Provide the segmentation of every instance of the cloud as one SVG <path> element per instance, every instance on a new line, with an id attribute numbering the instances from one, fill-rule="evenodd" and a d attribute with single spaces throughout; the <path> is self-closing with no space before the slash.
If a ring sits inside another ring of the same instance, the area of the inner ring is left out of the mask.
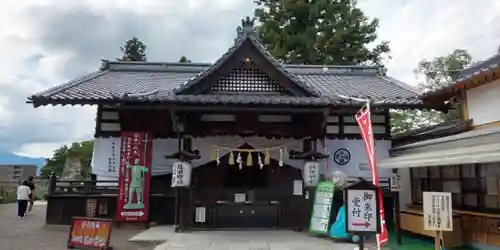
<path id="1" fill-rule="evenodd" d="M 407 83 L 416 83 L 412 70 L 416 67 L 418 62 L 424 59 L 430 60 L 436 57 L 447 54 L 458 48 L 468 50 L 473 56 L 475 60 L 481 60 L 493 55 L 500 44 L 500 2 L 493 0 L 485 0 L 480 3 L 464 0 L 455 0 L 452 5 L 447 1 L 421 0 L 361 0 L 359 5 L 370 17 L 379 17 L 380 21 L 379 38 L 390 41 L 393 59 L 388 62 L 388 74 Z"/>
<path id="2" fill-rule="evenodd" d="M 0 45 L 6 53 L 0 59 L 0 150 L 8 150 L 34 156 L 49 156 L 52 150 L 64 143 L 91 138 L 94 131 L 95 107 L 47 107 L 34 109 L 25 102 L 28 95 L 61 83 L 98 68 L 102 58 L 113 59 L 121 55 L 119 48 L 131 36 L 137 36 L 147 44 L 149 61 L 176 61 L 183 55 L 196 62 L 213 62 L 230 47 L 236 33 L 235 29 L 243 16 L 252 15 L 254 4 L 246 0 L 197 0 L 175 1 L 140 0 L 96 0 L 78 1 L 56 0 L 23 0 L 0 4 Z M 457 0 L 451 5 L 439 1 L 425 0 L 361 0 L 359 5 L 368 16 L 380 18 L 379 39 L 391 41 L 393 59 L 387 63 L 390 75 L 410 83 L 414 82 L 412 71 L 420 60 L 445 54 L 456 48 L 467 48 L 477 60 L 492 54 L 500 44 L 500 7 L 499 1 L 487 0 L 479 4 L 466 0 Z"/>

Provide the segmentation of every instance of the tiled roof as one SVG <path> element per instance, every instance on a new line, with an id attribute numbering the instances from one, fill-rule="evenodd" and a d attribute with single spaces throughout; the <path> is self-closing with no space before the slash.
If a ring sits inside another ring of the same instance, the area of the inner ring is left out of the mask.
<path id="1" fill-rule="evenodd" d="M 475 76 L 482 74 L 491 70 L 498 69 L 500 68 L 500 53 L 499 53 L 491 57 L 486 60 L 479 62 L 464 70 L 460 71 L 450 84 L 445 85 L 435 90 L 424 93 L 424 96 L 429 96 L 449 91 L 453 89 L 456 85 L 462 82 L 469 80 Z"/>
<path id="2" fill-rule="evenodd" d="M 428 140 L 465 132 L 465 131 L 469 130 L 473 120 L 460 120 L 456 120 L 448 121 L 438 124 L 421 128 L 398 134 L 392 136 L 393 146 L 399 146 L 404 144 L 408 144 L 420 141 Z"/>
<path id="3" fill-rule="evenodd" d="M 237 95 L 229 94 L 206 94 L 190 95 L 176 94 L 174 91 L 182 86 L 190 79 L 198 75 L 211 65 L 208 64 L 172 63 L 118 62 L 103 61 L 103 66 L 101 70 L 84 76 L 34 95 L 29 98 L 36 106 L 40 105 L 66 103 L 71 104 L 94 104 L 104 101 L 119 101 L 126 94 L 133 100 L 141 102 L 164 102 L 224 104 L 266 104 L 307 105 L 325 105 L 347 103 L 337 95 L 364 98 L 371 98 L 375 103 L 398 104 L 419 104 L 418 91 L 412 87 L 389 77 L 382 75 L 378 67 L 356 66 L 328 66 L 326 73 L 323 65 L 283 65 L 287 70 L 308 87 L 316 91 L 320 95 L 305 97 L 246 94 Z"/>
<path id="4" fill-rule="evenodd" d="M 491 141 L 482 141 L 482 145 L 483 144 L 498 142 L 498 138 L 497 138 L 500 134 L 500 127 L 492 127 L 488 128 L 474 130 L 471 130 L 447 136 L 426 140 L 416 142 L 394 147 L 390 151 L 399 151 L 409 149 L 422 147 L 430 145 L 436 145 L 441 143 L 452 142 L 463 140 L 468 140 L 474 138 L 478 138 L 482 137 L 490 140 Z M 471 144 L 467 146 L 472 146 Z"/>
<path id="5" fill-rule="evenodd" d="M 412 105 L 421 104 L 420 93 L 417 89 L 413 87 L 386 76 L 384 69 L 380 67 L 358 66 L 288 65 L 280 64 L 264 47 L 255 35 L 253 29 L 253 21 L 248 18 L 243 20 L 235 44 L 218 60 L 213 64 L 172 63 L 124 62 L 114 62 L 104 61 L 100 70 L 34 95 L 29 98 L 35 106 L 51 104 L 95 104 L 105 102 L 133 101 L 138 102 L 161 102 L 195 104 L 274 104 L 297 105 L 328 105 L 350 103 L 344 96 L 367 99 L 371 99 L 375 104 Z M 245 42 L 250 42 L 275 69 L 289 79 L 301 93 L 292 95 L 257 93 L 228 94 L 218 93 L 201 94 L 189 90 L 201 83 L 201 80 L 223 65 Z"/>

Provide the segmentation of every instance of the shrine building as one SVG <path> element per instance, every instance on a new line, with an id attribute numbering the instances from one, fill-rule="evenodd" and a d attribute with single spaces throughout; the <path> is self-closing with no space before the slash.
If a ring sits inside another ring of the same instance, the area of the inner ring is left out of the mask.
<path id="1" fill-rule="evenodd" d="M 379 162 L 379 169 L 397 169 L 401 177 L 402 189 L 412 191 L 401 197 L 401 230 L 421 235 L 433 236 L 435 232 L 424 230 L 423 202 L 424 204 L 423 192 L 445 192 L 451 194 L 451 204 L 453 212 L 453 231 L 443 233 L 444 248 L 469 246 L 479 249 L 498 249 L 500 245 L 500 115 L 500 100 L 500 54 L 496 54 L 458 73 L 452 82 L 436 90 L 424 94 L 421 99 L 426 103 L 454 103 L 462 106 L 463 120 L 448 121 L 437 125 L 402 134 L 393 138 L 398 142 L 390 151 L 390 157 Z"/>
<path id="2" fill-rule="evenodd" d="M 282 64 L 268 52 L 255 33 L 252 20 L 247 19 L 242 21 L 233 44 L 215 63 L 187 63 L 111 61 L 104 60 L 96 71 L 31 96 L 28 101 L 35 107 L 51 105 L 93 105 L 97 107 L 92 172 L 95 180 L 82 182 L 60 181 L 49 190 L 47 216 L 47 224 L 69 224 L 73 216 L 115 217 L 121 148 L 120 136 L 124 132 L 148 132 L 152 143 L 145 156 L 151 165 L 151 187 L 149 191 L 149 221 L 158 224 L 178 224 L 181 230 L 216 228 L 261 228 L 308 229 L 314 191 L 309 175 L 303 172 L 305 162 L 318 162 L 319 179 L 328 179 L 333 171 L 341 171 L 351 178 L 363 177 L 370 180 L 371 175 L 363 141 L 354 115 L 364 104 L 349 98 L 369 98 L 372 102 L 372 121 L 378 159 L 388 158 L 393 143 L 389 113 L 391 109 L 448 109 L 444 103 L 424 101 L 414 87 L 387 76 L 384 67 L 348 65 L 298 65 Z M 180 159 L 190 163 L 192 171 L 184 187 L 172 188 L 172 164 Z M 392 169 L 378 169 L 383 189 L 387 188 Z M 385 190 L 385 211 L 391 211 L 393 194 Z M 205 209 L 203 220 L 195 217 L 199 206 Z M 387 212 L 387 224 L 391 224 L 393 213 Z"/>

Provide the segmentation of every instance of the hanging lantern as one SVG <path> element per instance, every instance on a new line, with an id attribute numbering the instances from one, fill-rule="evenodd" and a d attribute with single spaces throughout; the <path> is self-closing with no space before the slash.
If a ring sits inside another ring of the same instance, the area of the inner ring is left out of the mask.
<path id="1" fill-rule="evenodd" d="M 191 174 L 192 168 L 190 163 L 182 161 L 177 161 L 173 163 L 172 176 L 172 180 L 171 187 L 183 187 L 190 186 L 191 178 Z"/>
<path id="2" fill-rule="evenodd" d="M 316 186 L 316 185 L 319 180 L 319 174 L 320 166 L 319 162 L 315 161 L 306 161 L 303 169 L 303 173 L 304 185 L 307 186 L 312 187 Z"/>

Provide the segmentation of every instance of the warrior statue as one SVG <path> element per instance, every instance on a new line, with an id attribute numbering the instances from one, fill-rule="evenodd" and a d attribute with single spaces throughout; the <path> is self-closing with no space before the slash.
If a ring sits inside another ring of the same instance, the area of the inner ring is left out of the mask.
<path id="1" fill-rule="evenodd" d="M 140 209 L 144 208 L 144 204 L 142 202 L 143 195 L 144 177 L 144 172 L 148 172 L 148 168 L 144 167 L 139 164 L 140 160 L 135 158 L 135 164 L 133 165 L 127 163 L 126 168 L 131 170 L 131 175 L 129 187 L 129 195 L 127 203 L 124 205 L 124 209 Z M 137 203 L 132 203 L 134 192 L 137 198 Z"/>

